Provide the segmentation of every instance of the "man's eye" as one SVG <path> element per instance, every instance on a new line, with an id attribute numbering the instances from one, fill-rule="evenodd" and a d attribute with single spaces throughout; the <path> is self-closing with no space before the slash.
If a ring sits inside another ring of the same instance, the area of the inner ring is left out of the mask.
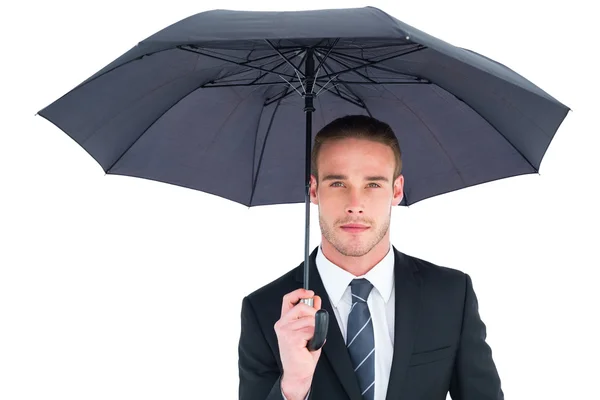
<path id="1" fill-rule="evenodd" d="M 376 183 L 370 183 L 369 186 L 374 187 L 380 187 L 380 185 Z"/>
<path id="2" fill-rule="evenodd" d="M 344 184 L 341 182 L 335 182 L 330 185 L 332 186 L 341 186 Z"/>

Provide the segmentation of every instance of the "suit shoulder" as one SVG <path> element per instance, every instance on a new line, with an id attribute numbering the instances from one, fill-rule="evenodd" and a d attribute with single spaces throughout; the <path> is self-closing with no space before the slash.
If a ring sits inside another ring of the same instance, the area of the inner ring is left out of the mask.
<path id="1" fill-rule="evenodd" d="M 466 273 L 458 269 L 436 264 L 432 262 L 413 256 L 404 254 L 404 256 L 409 260 L 417 271 L 425 278 L 440 279 L 446 281 L 464 281 L 466 277 Z"/>
<path id="2" fill-rule="evenodd" d="M 458 269 L 440 265 L 412 256 L 406 256 L 408 261 L 407 265 L 411 265 L 416 274 L 423 284 L 423 287 L 431 297 L 450 299 L 462 299 L 469 284 L 469 275 Z"/>

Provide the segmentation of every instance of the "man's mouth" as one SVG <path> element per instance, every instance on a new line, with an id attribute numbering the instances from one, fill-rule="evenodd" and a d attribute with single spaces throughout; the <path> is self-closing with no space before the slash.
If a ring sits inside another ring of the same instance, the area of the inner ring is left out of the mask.
<path id="1" fill-rule="evenodd" d="M 360 233 L 366 231 L 370 227 L 365 225 L 359 224 L 346 224 L 341 226 L 341 230 L 342 229 L 347 232 L 352 233 Z"/>

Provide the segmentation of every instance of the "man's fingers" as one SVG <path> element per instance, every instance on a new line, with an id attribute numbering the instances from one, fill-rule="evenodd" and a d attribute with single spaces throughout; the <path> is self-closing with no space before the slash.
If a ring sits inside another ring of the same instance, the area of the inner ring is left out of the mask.
<path id="1" fill-rule="evenodd" d="M 281 327 L 280 333 L 289 340 L 296 340 L 300 339 L 308 341 L 314 336 L 315 326 L 315 319 L 312 317 L 304 317 L 299 319 L 290 321 L 285 325 Z"/>
<path id="2" fill-rule="evenodd" d="M 290 321 L 298 319 L 305 317 L 314 317 L 317 310 L 313 307 L 311 307 L 303 303 L 299 303 L 292 309 L 286 314 L 282 316 L 280 320 L 282 324 L 286 324 Z"/>
<path id="3" fill-rule="evenodd" d="M 289 331 L 293 331 L 300 330 L 306 328 L 312 328 L 314 332 L 315 321 L 314 317 L 307 316 L 299 319 L 292 320 L 284 325 L 283 327 L 281 328 Z"/>
<path id="4" fill-rule="evenodd" d="M 320 296 L 316 295 L 314 297 L 314 308 L 317 310 L 321 309 L 322 305 L 322 301 Z"/>
<path id="5" fill-rule="evenodd" d="M 308 290 L 301 288 L 287 294 L 283 297 L 282 305 L 282 309 L 281 316 L 283 316 L 293 308 L 298 303 L 300 299 L 309 298 L 313 297 L 315 293 L 311 290 Z"/>

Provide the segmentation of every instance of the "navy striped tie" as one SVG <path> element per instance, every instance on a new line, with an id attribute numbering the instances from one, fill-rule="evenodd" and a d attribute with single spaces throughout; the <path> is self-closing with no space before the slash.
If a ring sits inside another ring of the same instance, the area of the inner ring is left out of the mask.
<path id="1" fill-rule="evenodd" d="M 366 301 L 373 286 L 367 279 L 355 279 L 351 282 L 352 302 L 352 306 L 348 317 L 347 336 L 346 342 L 348 351 L 356 374 L 363 399 L 368 400 L 373 400 L 375 392 L 375 356 L 373 323 L 372 322 L 370 312 Z"/>

